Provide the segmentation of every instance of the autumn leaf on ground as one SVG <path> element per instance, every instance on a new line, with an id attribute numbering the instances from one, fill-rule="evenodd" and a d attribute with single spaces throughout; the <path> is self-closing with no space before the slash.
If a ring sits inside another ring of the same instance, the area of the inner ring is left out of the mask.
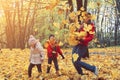
<path id="1" fill-rule="evenodd" d="M 92 65 L 94 65 L 98 67 L 99 71 L 99 75 L 96 79 L 96 76 L 91 72 L 87 70 L 83 69 L 84 74 L 85 73 L 88 73 L 88 75 L 83 76 L 79 75 L 75 69 L 71 60 L 73 59 L 71 58 L 74 57 L 74 60 L 77 60 L 78 56 L 79 55 L 75 53 L 75 56 L 73 53 L 73 57 L 71 54 L 72 48 L 66 49 L 63 51 L 68 51 L 68 54 L 64 54 L 65 56 L 65 58 L 64 60 L 61 60 L 61 56 L 58 56 L 58 61 L 61 75 L 60 77 L 55 74 L 56 71 L 53 64 L 52 65 L 51 70 L 49 74 L 46 74 L 47 64 L 48 64 L 47 59 L 48 61 L 47 55 L 45 55 L 45 59 L 42 65 L 42 69 L 43 71 L 41 75 L 41 76 L 45 78 L 45 80 L 57 80 L 62 79 L 62 80 L 70 78 L 69 79 L 77 80 L 78 79 L 89 80 L 100 79 L 102 76 L 102 79 L 107 80 L 119 80 L 120 71 L 119 73 L 120 65 L 120 56 L 116 54 L 118 53 L 119 54 L 120 52 L 120 51 L 119 47 L 116 47 L 116 51 L 117 53 L 113 53 L 110 56 L 111 52 L 114 52 L 115 47 L 108 47 L 107 49 L 103 48 L 95 48 L 89 49 L 90 54 L 90 58 L 89 58 L 86 60 L 83 59 L 81 60 Z M 2 53 L 0 53 L 0 79 L 3 80 L 5 79 L 10 80 L 28 80 L 28 70 L 29 62 L 30 50 L 28 49 L 20 50 L 22 49 L 11 49 L 13 50 L 6 49 L 2 49 Z M 35 78 L 38 74 L 37 68 L 35 67 L 34 67 L 32 72 L 32 76 L 34 80 L 39 80 Z M 105 54 L 98 54 L 102 52 L 105 52 Z M 92 54 L 92 52 L 96 52 L 96 54 Z M 67 64 L 66 66 L 66 61 L 65 59 L 67 59 Z M 51 66 L 50 64 L 49 66 Z M 46 49 L 45 50 L 46 52 Z M 114 55 L 116 56 L 113 56 Z"/>

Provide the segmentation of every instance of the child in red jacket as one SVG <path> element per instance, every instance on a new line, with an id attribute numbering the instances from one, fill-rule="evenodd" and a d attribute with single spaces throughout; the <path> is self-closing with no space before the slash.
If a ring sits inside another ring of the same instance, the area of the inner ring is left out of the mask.
<path id="1" fill-rule="evenodd" d="M 64 57 L 61 50 L 59 45 L 56 43 L 55 36 L 54 35 L 50 35 L 49 38 L 49 43 L 47 47 L 47 51 L 48 61 L 47 73 L 51 72 L 50 71 L 51 65 L 53 60 L 53 62 L 56 70 L 56 74 L 59 75 L 60 75 L 59 72 L 58 60 L 57 59 L 59 53 L 62 57 L 63 60 L 64 58 Z"/>

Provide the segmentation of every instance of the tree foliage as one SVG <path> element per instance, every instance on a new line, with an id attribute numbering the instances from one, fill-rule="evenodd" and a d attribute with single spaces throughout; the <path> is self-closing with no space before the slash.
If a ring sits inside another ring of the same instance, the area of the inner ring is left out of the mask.
<path id="1" fill-rule="evenodd" d="M 76 13 L 82 6 L 83 7 L 84 7 L 86 11 L 91 13 L 92 14 L 96 15 L 96 20 L 94 20 L 94 22 L 96 26 L 96 37 L 99 42 L 98 43 L 105 46 L 105 45 L 110 46 L 115 44 L 118 45 L 120 44 L 119 32 L 120 28 L 119 27 L 120 23 L 119 8 L 119 0 L 113 1 L 115 0 L 6 0 L 0 0 L 0 10 L 1 8 L 0 17 L 1 17 L 0 22 L 1 20 L 0 27 L 0 42 L 2 46 L 2 47 L 13 48 L 23 48 L 27 47 L 27 42 L 30 34 L 32 34 L 36 36 L 42 43 L 43 45 L 46 40 L 47 40 L 49 35 L 51 34 L 55 34 L 58 40 L 59 42 L 60 40 L 63 44 L 67 44 L 68 42 L 68 35 L 69 25 L 70 25 L 72 21 L 70 21 L 70 14 L 73 13 L 79 14 L 79 12 L 77 13 Z M 76 15 L 78 16 L 78 20 L 81 20 L 79 19 L 81 15 Z M 93 42 L 95 46 L 96 43 L 97 42 Z M 72 17 L 74 17 L 73 14 Z"/>

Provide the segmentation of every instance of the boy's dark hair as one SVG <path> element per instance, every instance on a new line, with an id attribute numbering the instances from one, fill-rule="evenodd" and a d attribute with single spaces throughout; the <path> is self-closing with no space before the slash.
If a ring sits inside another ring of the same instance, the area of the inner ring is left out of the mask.
<path id="1" fill-rule="evenodd" d="M 50 34 L 49 36 L 49 40 L 51 37 L 56 37 L 52 34 Z"/>

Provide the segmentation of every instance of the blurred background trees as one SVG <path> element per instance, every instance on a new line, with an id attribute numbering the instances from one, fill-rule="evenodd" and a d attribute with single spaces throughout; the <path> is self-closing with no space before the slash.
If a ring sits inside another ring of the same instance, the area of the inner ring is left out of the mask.
<path id="1" fill-rule="evenodd" d="M 40 41 L 43 45 L 48 38 L 49 34 L 55 34 L 61 45 L 61 46 L 68 47 L 68 41 L 67 41 L 70 21 L 69 17 L 69 13 L 78 11 L 81 7 L 84 7 L 86 11 L 91 13 L 92 14 L 96 15 L 96 19 L 94 21 L 96 28 L 96 38 L 90 43 L 90 47 L 97 47 L 97 45 L 101 45 L 98 47 L 113 46 L 120 45 L 120 0 L 0 0 L 0 46 L 3 48 L 11 48 L 9 49 L 15 48 L 19 48 L 23 49 L 27 47 L 27 42 L 30 34 L 32 34 L 36 36 L 36 38 L 40 39 Z"/>

